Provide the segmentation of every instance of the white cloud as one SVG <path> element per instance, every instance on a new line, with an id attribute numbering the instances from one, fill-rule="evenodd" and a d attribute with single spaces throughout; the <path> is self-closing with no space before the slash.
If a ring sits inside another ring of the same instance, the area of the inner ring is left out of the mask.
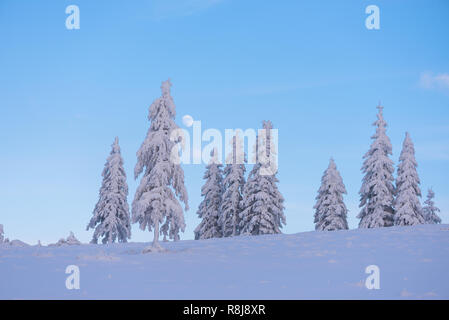
<path id="1" fill-rule="evenodd" d="M 225 0 L 156 0 L 152 2 L 152 8 L 153 18 L 159 20 L 172 17 L 179 16 L 187 16 L 193 14 L 211 7 L 220 3 Z"/>
<path id="2" fill-rule="evenodd" d="M 445 73 L 442 73 L 434 75 L 431 73 L 426 72 L 421 74 L 420 81 L 419 83 L 422 88 L 429 89 L 438 89 L 449 90 L 449 74 Z"/>

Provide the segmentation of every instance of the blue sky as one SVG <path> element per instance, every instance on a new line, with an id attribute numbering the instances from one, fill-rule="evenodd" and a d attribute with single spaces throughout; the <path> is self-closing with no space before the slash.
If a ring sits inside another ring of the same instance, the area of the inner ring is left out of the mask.
<path id="1" fill-rule="evenodd" d="M 0 135 L 2 143 L 0 161 L 0 220 L 8 237 L 34 243 L 39 239 L 44 243 L 55 242 L 73 230 L 80 240 L 88 242 L 93 231 L 84 231 L 98 197 L 103 166 L 115 136 L 119 136 L 129 184 L 131 204 L 137 183 L 133 178 L 136 153 L 146 134 L 149 124 L 147 120 L 148 107 L 160 94 L 160 82 L 170 77 L 173 83 L 172 92 L 177 108 L 177 122 L 182 128 L 181 117 L 187 114 L 202 122 L 203 128 L 259 128 L 262 120 L 270 119 L 279 131 L 279 187 L 285 198 L 287 225 L 282 231 L 289 233 L 313 230 L 313 207 L 321 176 L 332 155 L 349 192 L 345 200 L 350 211 L 348 220 L 351 229 L 357 226 L 362 157 L 369 147 L 379 99 L 385 107 L 384 114 L 389 127 L 387 132 L 393 144 L 393 160 L 397 163 L 405 131 L 409 131 L 414 142 L 423 192 L 433 186 L 443 222 L 449 223 L 449 42 L 447 38 L 449 30 L 449 3 L 445 1 L 272 1 L 234 0 L 112 1 L 25 1 L 2 0 L 0 6 Z M 193 239 L 193 229 L 200 223 L 197 214 L 204 165 L 184 165 L 191 209 L 185 213 L 187 228 L 181 239 Z M 365 29 L 365 7 L 375 3 L 380 9 L 380 30 Z M 80 6 L 80 30 L 67 30 L 65 8 L 72 4 Z M 149 241 L 153 236 L 133 225 L 131 241 Z"/>

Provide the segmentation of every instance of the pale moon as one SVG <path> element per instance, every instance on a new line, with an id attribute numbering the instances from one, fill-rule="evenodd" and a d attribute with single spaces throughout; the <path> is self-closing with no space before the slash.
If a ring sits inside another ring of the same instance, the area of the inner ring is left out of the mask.
<path id="1" fill-rule="evenodd" d="M 184 115 L 182 119 L 183 124 L 187 127 L 191 127 L 192 126 L 194 121 L 192 117 L 189 115 Z"/>

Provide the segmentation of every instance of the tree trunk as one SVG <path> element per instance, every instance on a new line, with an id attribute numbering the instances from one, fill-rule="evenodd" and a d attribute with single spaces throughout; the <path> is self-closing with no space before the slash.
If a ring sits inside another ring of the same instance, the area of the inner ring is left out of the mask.
<path id="1" fill-rule="evenodd" d="M 159 221 L 157 221 L 155 222 L 154 233 L 153 246 L 155 247 L 159 245 Z"/>
<path id="2" fill-rule="evenodd" d="M 156 252 L 162 252 L 167 250 L 163 249 L 159 243 L 159 222 L 157 221 L 154 226 L 154 237 L 152 245 L 145 248 L 144 247 L 143 253 Z"/>

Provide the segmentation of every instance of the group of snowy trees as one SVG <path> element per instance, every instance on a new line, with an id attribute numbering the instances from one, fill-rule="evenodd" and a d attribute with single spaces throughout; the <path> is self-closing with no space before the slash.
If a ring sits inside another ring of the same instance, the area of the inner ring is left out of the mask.
<path id="1" fill-rule="evenodd" d="M 185 209 L 188 210 L 188 198 L 186 189 L 184 185 L 184 173 L 171 151 L 178 142 L 171 139 L 171 133 L 178 128 L 174 121 L 176 114 L 175 105 L 170 93 L 171 81 L 162 82 L 161 89 L 162 95 L 150 105 L 148 118 L 151 123 L 145 139 L 137 153 L 137 163 L 133 172 L 136 180 L 143 171 L 143 176 L 137 189 L 132 206 L 132 217 L 130 217 L 129 208 L 127 201 L 128 189 L 125 172 L 117 137 L 113 143 L 111 153 L 107 160 L 102 174 L 103 180 L 99 195 L 99 199 L 93 212 L 93 216 L 87 227 L 95 230 L 93 236 L 92 243 L 97 243 L 98 238 L 103 238 L 102 243 L 125 242 L 131 237 L 131 223 L 138 223 L 142 230 L 154 231 L 154 237 L 153 246 L 147 250 L 161 250 L 158 241 L 160 233 L 175 240 L 179 240 L 179 231 L 184 231 L 185 225 L 183 211 L 178 198 L 185 204 Z"/>
<path id="2" fill-rule="evenodd" d="M 383 107 L 378 105 L 377 121 L 373 124 L 376 128 L 376 133 L 372 136 L 373 142 L 369 150 L 364 156 L 364 162 L 362 168 L 364 175 L 362 186 L 359 192 L 361 198 L 360 203 L 361 211 L 357 217 L 360 219 L 359 228 L 389 227 L 395 225 L 403 226 L 430 223 L 428 224 L 442 223 L 437 214 L 439 209 L 435 207 L 433 201 L 434 193 L 430 188 L 423 208 L 420 203 L 421 192 L 419 187 L 420 181 L 417 171 L 414 146 L 409 134 L 406 133 L 398 164 L 396 182 L 393 176 L 394 170 L 394 163 L 389 157 L 392 153 L 392 146 L 386 132 L 387 124 L 383 117 Z M 316 230 L 329 230 L 349 229 L 346 218 L 348 211 L 343 201 L 343 196 L 346 192 L 345 186 L 332 158 L 323 176 L 316 200 L 314 220 Z"/>
<path id="3" fill-rule="evenodd" d="M 284 200 L 277 187 L 276 170 L 272 170 L 275 157 L 271 133 L 272 125 L 271 121 L 263 121 L 263 129 L 256 139 L 254 165 L 245 183 L 245 167 L 246 157 L 241 139 L 237 134 L 232 140 L 232 151 L 226 158 L 226 168 L 222 171 L 222 166 L 214 151 L 204 176 L 206 181 L 202 189 L 202 195 L 204 199 L 201 203 L 197 212 L 202 221 L 195 230 L 195 239 L 203 239 L 225 237 L 240 235 L 253 235 L 281 233 L 280 229 L 287 223 L 283 211 L 283 204 Z"/>
<path id="4" fill-rule="evenodd" d="M 188 197 L 184 182 L 184 173 L 179 163 L 179 153 L 173 152 L 182 141 L 183 137 L 174 138 L 174 132 L 179 129 L 175 122 L 176 108 L 170 93 L 171 84 L 168 79 L 161 84 L 162 95 L 151 104 L 148 117 L 150 126 L 145 139 L 137 153 L 137 162 L 134 172 L 135 179 L 143 175 L 134 197 L 131 218 L 127 201 L 128 189 L 124 168 L 117 137 L 102 172 L 103 181 L 99 192 L 99 199 L 95 207 L 87 229 L 95 229 L 91 243 L 96 243 L 102 237 L 102 243 L 125 242 L 131 237 L 131 223 L 138 223 L 142 230 L 154 231 L 153 245 L 145 250 L 152 251 L 161 250 L 158 240 L 160 234 L 175 240 L 179 240 L 179 232 L 185 229 L 182 201 L 188 211 Z M 203 200 L 198 208 L 198 214 L 202 221 L 195 231 L 195 239 L 235 236 L 241 234 L 251 235 L 280 233 L 281 226 L 286 223 L 283 211 L 283 198 L 277 187 L 276 170 L 272 170 L 275 159 L 275 150 L 271 136 L 272 123 L 264 120 L 262 134 L 257 137 L 254 167 L 245 182 L 245 169 L 246 156 L 244 152 L 242 139 L 237 134 L 232 140 L 232 152 L 227 156 L 225 170 L 219 160 L 217 150 L 213 151 L 204 176 L 206 182 L 202 189 Z"/>
<path id="5" fill-rule="evenodd" d="M 146 137 L 137 153 L 137 162 L 134 172 L 135 180 L 143 173 L 133 201 L 131 218 L 127 201 L 128 189 L 118 139 L 114 140 L 110 154 L 106 161 L 102 174 L 103 179 L 97 203 L 87 229 L 94 229 L 92 243 L 97 243 L 101 237 L 102 243 L 125 242 L 131 237 L 131 223 L 138 223 L 142 230 L 154 231 L 153 245 L 146 249 L 150 251 L 162 249 L 158 243 L 159 235 L 179 241 L 179 232 L 186 229 L 181 201 L 188 211 L 188 197 L 184 182 L 184 173 L 180 165 L 179 152 L 174 152 L 182 141 L 182 135 L 174 138 L 173 133 L 179 129 L 175 122 L 176 108 L 170 92 L 171 84 L 168 79 L 161 84 L 162 95 L 150 105 L 148 118 L 150 125 Z M 245 181 L 246 161 L 242 139 L 237 135 L 232 138 L 232 152 L 227 156 L 224 171 L 216 149 L 212 153 L 204 177 L 206 181 L 201 191 L 203 198 L 197 213 L 202 220 L 195 230 L 195 239 L 202 239 L 245 235 L 276 234 L 286 223 L 283 204 L 284 200 L 277 187 L 277 167 L 274 144 L 271 134 L 272 123 L 265 120 L 256 140 L 254 166 Z M 412 225 L 426 223 L 442 223 L 433 201 L 434 193 L 430 188 L 424 208 L 419 202 L 421 194 L 414 148 L 410 135 L 406 133 L 397 171 L 396 182 L 393 176 L 394 164 L 389 157 L 392 153 L 392 147 L 386 132 L 387 125 L 382 115 L 383 107 L 378 105 L 376 129 L 370 149 L 365 155 L 362 170 L 365 175 L 360 192 L 362 209 L 358 216 L 360 228 L 385 227 L 395 225 Z M 347 218 L 348 211 L 342 199 L 347 190 L 332 158 L 324 174 L 316 199 L 314 220 L 317 230 L 331 230 L 348 229 Z"/>

